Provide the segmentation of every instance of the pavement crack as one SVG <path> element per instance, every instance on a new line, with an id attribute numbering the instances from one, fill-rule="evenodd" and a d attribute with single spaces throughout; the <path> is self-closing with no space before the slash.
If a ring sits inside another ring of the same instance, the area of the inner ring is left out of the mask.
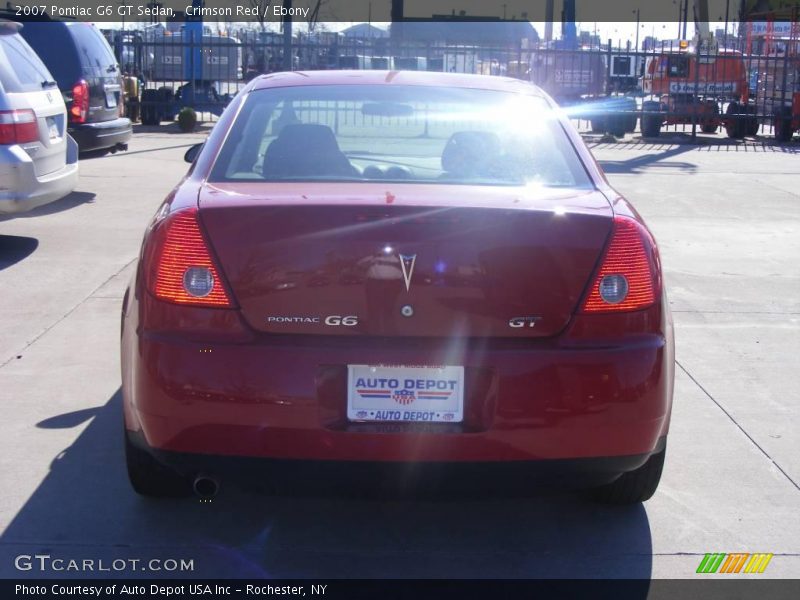
<path id="1" fill-rule="evenodd" d="M 760 184 L 771 188 L 777 191 L 796 197 L 800 197 L 800 194 L 786 189 L 782 187 L 776 186 L 762 179 L 756 179 L 756 182 Z"/>
<path id="2" fill-rule="evenodd" d="M 86 296 L 63 315 L 41 331 L 34 338 L 27 342 L 22 349 L 12 352 L 10 357 L 0 364 L 0 370 L 16 359 L 16 357 L 25 353 L 34 344 L 51 330 L 71 315 L 88 300 L 92 298 L 97 291 L 137 260 L 137 258 L 133 258 L 125 264 L 97 286 Z"/>
<path id="3" fill-rule="evenodd" d="M 716 400 L 678 360 L 674 361 L 678 366 L 698 387 L 730 420 L 750 441 L 786 478 L 799 492 L 800 490 L 800 485 L 792 479 L 789 475 L 769 454 L 736 420 L 729 411 L 724 408 L 721 403 Z"/>

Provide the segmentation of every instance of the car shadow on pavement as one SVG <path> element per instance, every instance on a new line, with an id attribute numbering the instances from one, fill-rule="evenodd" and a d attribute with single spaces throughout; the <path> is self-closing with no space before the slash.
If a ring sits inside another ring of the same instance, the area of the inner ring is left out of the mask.
<path id="1" fill-rule="evenodd" d="M 23 260 L 32 254 L 38 247 L 39 243 L 38 239 L 29 237 L 20 236 L 0 235 L 0 271 L 5 269 Z"/>
<path id="2" fill-rule="evenodd" d="M 668 160 L 696 148 L 687 145 L 675 146 L 671 145 L 660 151 L 640 154 L 625 160 L 602 160 L 598 161 L 606 173 L 613 174 L 619 173 L 626 174 L 634 174 L 639 173 L 646 168 L 657 168 L 668 169 L 688 173 L 696 171 L 697 167 L 696 163 Z"/>
<path id="3" fill-rule="evenodd" d="M 60 199 L 29 211 L 11 217 L 15 219 L 28 218 L 33 218 L 65 211 L 87 203 L 93 203 L 97 194 L 90 192 L 74 191 Z"/>
<path id="4" fill-rule="evenodd" d="M 227 486 L 209 503 L 196 498 L 156 500 L 139 497 L 130 489 L 124 469 L 122 436 L 121 391 L 117 391 L 105 406 L 50 417 L 36 426 L 48 429 L 73 428 L 88 423 L 73 444 L 53 458 L 49 471 L 0 537 L 0 577 L 93 577 L 97 572 L 18 571 L 13 557 L 41 553 L 65 559 L 101 558 L 108 565 L 137 559 L 148 566 L 151 559 L 192 560 L 192 571 L 148 571 L 140 566 L 105 572 L 101 576 L 288 578 L 568 578 L 619 577 L 649 580 L 652 568 L 652 544 L 646 508 L 597 506 L 575 496 L 561 493 L 511 498 L 409 500 L 315 497 L 275 497 Z M 643 598 L 650 584 L 643 583 Z"/>
<path id="5" fill-rule="evenodd" d="M 138 123 L 133 123 L 133 131 L 134 135 L 141 133 L 182 134 L 180 135 L 195 134 L 208 134 L 214 126 L 215 122 L 198 122 L 193 132 L 186 132 L 180 129 L 177 121 L 162 121 L 162 125 L 145 125 Z"/>

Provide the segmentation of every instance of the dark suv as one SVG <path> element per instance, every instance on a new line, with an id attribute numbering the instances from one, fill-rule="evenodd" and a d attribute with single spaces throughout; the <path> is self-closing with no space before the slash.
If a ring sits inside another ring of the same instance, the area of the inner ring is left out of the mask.
<path id="1" fill-rule="evenodd" d="M 42 60 L 55 78 L 66 104 L 69 118 L 68 131 L 77 142 L 81 152 L 127 150 L 127 144 L 132 134 L 131 120 L 123 116 L 122 79 L 120 69 L 110 47 L 104 37 L 93 25 L 80 22 L 38 21 L 25 23 L 20 33 Z"/>

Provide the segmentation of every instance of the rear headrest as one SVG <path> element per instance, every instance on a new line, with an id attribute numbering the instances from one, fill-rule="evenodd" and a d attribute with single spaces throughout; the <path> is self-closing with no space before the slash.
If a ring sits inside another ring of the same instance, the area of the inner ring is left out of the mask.
<path id="1" fill-rule="evenodd" d="M 335 136 L 331 128 L 325 125 L 317 124 L 289 123 L 282 128 L 276 141 L 282 140 L 284 144 L 290 144 L 293 142 L 310 145 L 320 149 L 322 151 L 339 150 Z"/>
<path id="2" fill-rule="evenodd" d="M 341 151 L 330 127 L 318 124 L 287 124 L 281 130 L 277 138 L 270 143 L 265 154 L 262 170 L 263 177 L 294 177 L 331 175 L 336 176 L 352 175 L 355 170 Z"/>
<path id="3" fill-rule="evenodd" d="M 442 168 L 447 174 L 468 176 L 485 174 L 488 167 L 495 162 L 502 151 L 502 145 L 497 135 L 491 132 L 483 131 L 465 131 L 452 134 L 446 144 L 441 157 Z"/>

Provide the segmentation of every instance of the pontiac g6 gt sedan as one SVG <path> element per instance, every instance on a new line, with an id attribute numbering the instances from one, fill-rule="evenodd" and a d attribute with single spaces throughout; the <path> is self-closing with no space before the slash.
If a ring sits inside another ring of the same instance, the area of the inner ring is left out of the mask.
<path id="1" fill-rule="evenodd" d="M 674 378 L 672 327 L 655 240 L 633 208 L 612 189 L 579 136 L 547 95 L 529 83 L 503 78 L 434 73 L 325 71 L 271 74 L 254 80 L 233 100 L 196 156 L 188 173 L 160 207 L 146 232 L 135 277 L 123 300 L 122 365 L 127 468 L 133 488 L 143 495 L 213 494 L 228 477 L 273 483 L 337 473 L 333 480 L 407 486 L 448 480 L 490 487 L 493 475 L 510 475 L 513 482 L 550 482 L 589 489 L 596 499 L 616 503 L 641 503 L 656 491 L 664 462 Z"/>

